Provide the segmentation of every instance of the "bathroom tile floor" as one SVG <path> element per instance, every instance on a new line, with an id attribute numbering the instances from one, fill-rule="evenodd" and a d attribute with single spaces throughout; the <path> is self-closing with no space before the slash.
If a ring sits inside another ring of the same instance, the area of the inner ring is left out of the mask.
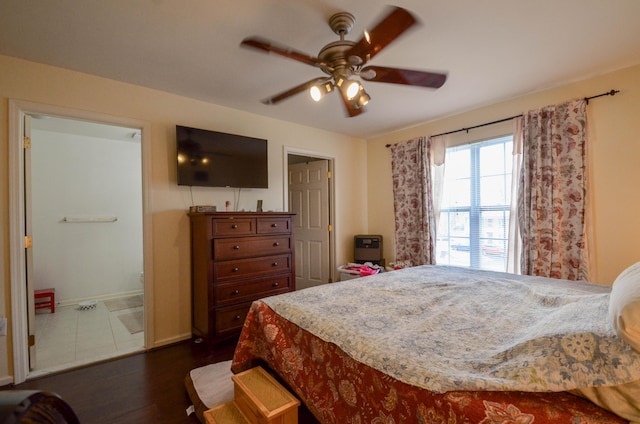
<path id="1" fill-rule="evenodd" d="M 56 307 L 55 313 L 51 314 L 48 310 L 38 311 L 36 315 L 36 367 L 30 371 L 29 378 L 47 374 L 87 364 L 144 350 L 144 332 L 130 334 L 117 316 L 141 310 L 143 306 L 110 312 L 103 302 L 99 301 L 94 309 L 82 310 L 76 305 Z"/>

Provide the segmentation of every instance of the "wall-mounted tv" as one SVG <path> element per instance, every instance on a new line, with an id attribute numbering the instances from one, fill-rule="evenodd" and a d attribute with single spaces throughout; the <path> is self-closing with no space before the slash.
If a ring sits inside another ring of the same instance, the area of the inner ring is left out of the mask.
<path id="1" fill-rule="evenodd" d="M 268 163 L 267 140 L 176 125 L 177 153 L 177 185 L 215 187 L 254 188 L 268 188 Z"/>

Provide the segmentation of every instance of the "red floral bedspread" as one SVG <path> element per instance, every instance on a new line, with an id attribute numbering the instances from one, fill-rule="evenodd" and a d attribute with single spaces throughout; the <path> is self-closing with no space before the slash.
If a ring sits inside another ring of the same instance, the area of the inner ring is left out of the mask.
<path id="1" fill-rule="evenodd" d="M 483 424 L 572 423 L 588 424 L 599 423 L 629 423 L 582 398 L 566 393 L 492 392 L 450 392 L 438 394 L 403 383 L 354 360 L 333 344 L 325 342 L 281 317 L 262 302 L 258 301 L 253 304 L 245 322 L 234 356 L 232 370 L 238 372 L 260 363 L 275 371 L 316 417 L 322 423 L 358 424 L 425 423 L 479 423 Z"/>

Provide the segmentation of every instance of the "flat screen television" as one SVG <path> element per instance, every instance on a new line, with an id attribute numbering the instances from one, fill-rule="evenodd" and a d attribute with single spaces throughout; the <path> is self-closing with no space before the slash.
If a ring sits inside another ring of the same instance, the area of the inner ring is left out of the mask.
<path id="1" fill-rule="evenodd" d="M 213 187 L 258 188 L 268 188 L 268 163 L 267 140 L 176 125 L 177 153 L 177 185 Z"/>

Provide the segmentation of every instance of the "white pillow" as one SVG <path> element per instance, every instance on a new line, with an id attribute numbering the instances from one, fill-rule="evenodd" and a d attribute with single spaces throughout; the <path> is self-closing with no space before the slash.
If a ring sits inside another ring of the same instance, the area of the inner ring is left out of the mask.
<path id="1" fill-rule="evenodd" d="M 609 308 L 609 318 L 617 335 L 628 343 L 636 350 L 640 352 L 640 261 L 623 271 L 615 280 L 612 287 Z"/>

